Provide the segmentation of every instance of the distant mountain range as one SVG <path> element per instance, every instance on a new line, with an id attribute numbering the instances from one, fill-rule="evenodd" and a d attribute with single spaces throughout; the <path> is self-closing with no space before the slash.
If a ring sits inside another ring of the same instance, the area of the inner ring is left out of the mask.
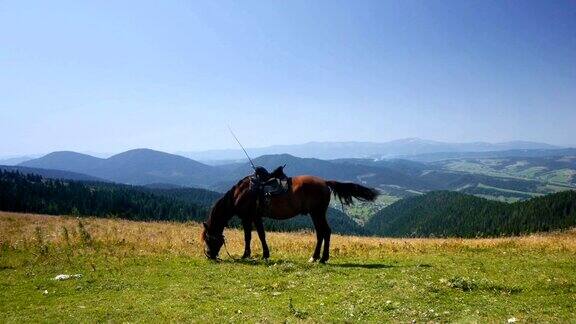
<path id="1" fill-rule="evenodd" d="M 417 138 L 408 138 L 379 143 L 367 142 L 312 142 L 294 145 L 279 145 L 260 148 L 248 148 L 247 151 L 252 157 L 265 155 L 288 154 L 305 158 L 333 159 L 344 158 L 374 158 L 378 159 L 410 156 L 422 154 L 454 152 L 479 152 L 513 150 L 556 149 L 561 147 L 543 143 L 523 141 L 515 141 L 499 143 L 476 142 L 468 143 L 453 143 L 425 140 Z M 246 158 L 241 149 L 230 149 L 228 150 L 213 150 L 197 152 L 178 152 L 178 154 L 200 161 L 235 160 Z"/>
<path id="2" fill-rule="evenodd" d="M 388 159 L 386 158 L 402 158 L 426 161 L 437 160 L 445 158 L 462 157 L 472 154 L 478 157 L 478 153 L 493 152 L 493 156 L 498 154 L 494 152 L 511 151 L 503 154 L 515 154 L 525 152 L 529 154 L 538 154 L 534 151 L 540 150 L 545 151 L 539 154 L 549 154 L 545 150 L 556 150 L 562 147 L 543 143 L 524 141 L 515 141 L 499 143 L 476 142 L 466 143 L 454 143 L 433 141 L 416 138 L 408 138 L 379 143 L 373 142 L 311 142 L 303 144 L 285 145 L 278 145 L 260 148 L 248 148 L 247 150 L 251 157 L 266 155 L 288 154 L 304 158 L 332 159 L 355 158 Z M 220 165 L 247 160 L 245 155 L 241 149 L 229 149 L 227 150 L 213 150 L 193 152 L 178 152 L 174 154 L 186 157 L 212 165 Z M 34 153 L 35 155 L 0 157 L 0 165 L 16 165 L 42 156 Z M 76 154 L 104 159 L 113 155 L 108 153 L 96 153 L 84 152 Z"/>
<path id="3" fill-rule="evenodd" d="M 491 160 L 447 160 L 443 162 L 421 162 L 402 159 L 391 159 L 385 160 L 352 158 L 329 160 L 297 157 L 289 154 L 278 154 L 261 156 L 254 159 L 254 163 L 270 169 L 286 164 L 286 173 L 291 176 L 305 174 L 314 175 L 329 179 L 358 182 L 378 188 L 385 194 L 401 198 L 436 190 L 451 190 L 509 201 L 529 198 L 534 196 L 576 187 L 576 167 L 569 156 L 551 158 L 547 157 L 525 158 Z M 105 159 L 74 152 L 54 152 L 40 158 L 21 163 L 17 168 L 34 168 L 44 170 L 42 175 L 54 177 L 45 170 L 61 170 L 58 172 L 73 172 L 74 174 L 60 174 L 61 178 L 77 179 L 82 176 L 113 182 L 159 188 L 198 187 L 224 192 L 241 178 L 254 172 L 248 162 L 229 163 L 215 166 L 202 163 L 182 156 L 146 149 L 137 149 L 121 153 Z M 561 148 L 561 150 L 534 150 L 555 156 L 553 152 L 571 153 Z"/>

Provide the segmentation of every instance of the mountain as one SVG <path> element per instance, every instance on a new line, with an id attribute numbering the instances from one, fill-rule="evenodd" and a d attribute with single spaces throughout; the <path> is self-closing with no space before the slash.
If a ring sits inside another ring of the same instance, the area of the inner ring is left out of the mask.
<path id="1" fill-rule="evenodd" d="M 260 148 L 248 148 L 247 152 L 252 156 L 283 154 L 284 153 L 300 157 L 326 159 L 353 158 L 364 158 L 368 157 L 381 159 L 386 158 L 443 152 L 476 152 L 510 150 L 556 149 L 560 147 L 542 143 L 519 141 L 496 143 L 477 142 L 469 143 L 451 143 L 425 140 L 417 138 L 406 138 L 382 143 L 364 142 L 312 142 L 294 145 L 279 145 Z M 197 152 L 181 152 L 180 154 L 196 160 L 203 161 L 230 160 L 245 159 L 244 151 L 237 149 L 228 150 L 213 150 Z"/>
<path id="2" fill-rule="evenodd" d="M 37 168 L 62 170 L 90 174 L 91 170 L 96 169 L 103 163 L 104 159 L 98 158 L 85 154 L 69 151 L 56 151 L 48 154 L 42 157 L 23 162 L 17 165 L 22 166 Z"/>
<path id="3" fill-rule="evenodd" d="M 210 184 L 210 177 L 214 177 L 218 175 L 213 167 L 198 162 L 184 157 L 148 149 L 135 149 L 115 155 L 105 160 L 105 164 L 97 171 L 102 177 L 113 179 L 118 182 L 141 185 L 139 184 L 145 184 L 163 182 L 187 186 L 206 186 Z"/>
<path id="4" fill-rule="evenodd" d="M 360 159 L 354 158 L 330 160 L 297 157 L 289 154 L 259 156 L 253 162 L 270 170 L 280 165 L 287 165 L 285 171 L 288 176 L 307 174 L 342 181 L 352 181 L 378 188 L 386 194 L 397 197 L 405 197 L 436 190 L 453 190 L 508 201 L 527 199 L 533 196 L 567 189 L 576 185 L 573 181 L 576 174 L 576 166 L 568 162 L 550 161 L 546 162 L 551 169 L 542 174 L 534 168 L 522 169 L 523 174 L 537 174 L 539 177 L 525 177 L 518 173 L 504 173 L 497 170 L 483 172 L 491 167 L 482 163 L 496 166 L 502 162 L 494 161 L 476 163 L 478 167 L 470 168 L 473 162 L 459 163 L 425 163 L 403 159 Z M 224 192 L 240 179 L 254 172 L 248 162 L 211 166 L 180 156 L 147 149 L 137 149 L 121 153 L 105 159 L 73 152 L 54 152 L 43 157 L 22 163 L 21 166 L 60 170 L 79 173 L 114 182 L 137 185 L 149 185 L 166 188 L 169 186 L 200 187 Z M 512 163 L 507 170 L 521 170 L 518 163 L 525 163 L 517 160 L 517 165 Z M 553 159 L 563 159 L 567 161 L 571 158 L 567 156 Z M 541 165 L 534 164 L 539 170 L 543 170 Z"/>
<path id="5" fill-rule="evenodd" d="M 569 228 L 576 225 L 576 191 L 566 191 L 511 204 L 489 200 L 456 192 L 438 191 L 401 200 L 385 208 L 374 215 L 365 225 L 371 232 L 381 236 L 406 237 L 427 237 L 431 236 L 450 237 L 489 237 L 505 235 L 517 235 L 541 231 L 546 231 Z"/>
<path id="6" fill-rule="evenodd" d="M 156 183 L 167 183 L 185 186 L 208 186 L 220 176 L 218 169 L 184 157 L 148 149 L 135 149 L 115 155 L 106 159 L 98 158 L 74 152 L 54 152 L 40 158 L 21 163 L 20 166 L 62 170 L 82 173 L 120 183 L 142 185 Z"/>
<path id="7" fill-rule="evenodd" d="M 373 186 L 385 184 L 392 185 L 397 185 L 405 187 L 416 187 L 420 188 L 425 186 L 419 180 L 409 176 L 407 174 L 385 166 L 375 165 L 367 165 L 359 163 L 349 163 L 345 161 L 341 161 L 340 163 L 312 158 L 301 158 L 286 154 L 281 154 L 277 155 L 269 155 L 261 156 L 253 160 L 254 164 L 259 166 L 263 166 L 270 171 L 279 166 L 286 165 L 284 171 L 288 176 L 303 175 L 311 175 L 334 180 L 358 182 Z M 228 180 L 219 184 L 213 189 L 223 190 L 229 187 L 239 179 L 253 172 L 250 163 L 243 163 L 230 166 L 223 165 L 219 167 L 223 170 L 228 170 L 227 176 Z"/>
<path id="8" fill-rule="evenodd" d="M 288 176 L 303 174 L 308 174 L 341 181 L 352 181 L 378 188 L 386 194 L 399 197 L 405 197 L 436 190 L 448 190 L 459 191 L 486 196 L 500 197 L 504 200 L 526 199 L 538 194 L 545 194 L 555 191 L 551 188 L 547 188 L 543 182 L 534 180 L 508 177 L 495 176 L 479 173 L 474 173 L 448 169 L 444 165 L 426 164 L 402 159 L 386 160 L 354 159 L 342 159 L 329 161 L 310 158 L 301 158 L 285 154 L 264 156 L 254 159 L 254 163 L 270 169 L 286 164 L 285 172 Z M 252 172 L 249 163 L 238 166 L 229 176 L 231 181 L 216 189 L 223 190 L 231 186 L 235 180 Z"/>

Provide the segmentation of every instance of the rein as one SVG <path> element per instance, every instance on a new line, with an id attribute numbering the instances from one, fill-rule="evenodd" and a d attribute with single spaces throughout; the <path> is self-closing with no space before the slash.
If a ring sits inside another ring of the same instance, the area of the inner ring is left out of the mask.
<path id="1" fill-rule="evenodd" d="M 230 259 L 232 259 L 234 261 L 238 261 L 241 259 L 235 258 L 229 253 L 229 252 L 227 248 L 226 242 L 224 238 L 224 235 L 223 238 L 223 244 L 226 252 Z"/>
<path id="2" fill-rule="evenodd" d="M 208 233 L 206 233 L 206 237 L 211 240 L 215 239 L 220 240 L 222 240 L 224 248 L 226 252 L 230 259 L 231 259 L 234 261 L 238 261 L 241 259 L 235 258 L 229 253 L 226 243 L 225 237 L 223 234 L 219 236 L 215 236 Z M 205 256 L 210 257 L 206 252 L 204 252 Z"/>

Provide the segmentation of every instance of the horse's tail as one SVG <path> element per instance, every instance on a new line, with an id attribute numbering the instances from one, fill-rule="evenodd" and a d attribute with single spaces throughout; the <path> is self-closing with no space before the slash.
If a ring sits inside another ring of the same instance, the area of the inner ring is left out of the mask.
<path id="1" fill-rule="evenodd" d="M 377 190 L 372 188 L 367 187 L 354 183 L 346 182 L 330 181 L 326 181 L 326 183 L 333 192 L 335 196 L 337 196 L 342 204 L 351 205 L 353 202 L 352 197 L 362 201 L 374 201 L 379 194 Z"/>

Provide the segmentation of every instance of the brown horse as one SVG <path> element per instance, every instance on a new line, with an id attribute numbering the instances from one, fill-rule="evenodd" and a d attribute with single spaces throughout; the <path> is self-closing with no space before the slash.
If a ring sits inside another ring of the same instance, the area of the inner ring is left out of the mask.
<path id="1" fill-rule="evenodd" d="M 283 220 L 291 218 L 301 214 L 310 214 L 316 231 L 317 243 L 310 261 L 326 262 L 329 258 L 329 248 L 331 232 L 326 215 L 331 196 L 331 191 L 339 198 L 342 203 L 348 205 L 352 204 L 354 198 L 364 201 L 374 201 L 378 194 L 376 190 L 353 183 L 346 183 L 334 181 L 327 181 L 317 177 L 304 175 L 293 177 L 291 189 L 287 194 L 271 197 L 270 212 L 266 212 L 266 217 Z M 205 255 L 211 259 L 216 259 L 224 242 L 223 232 L 229 221 L 234 215 L 239 216 L 243 224 L 245 240 L 244 258 L 250 257 L 250 247 L 252 224 L 254 224 L 262 244 L 264 260 L 269 257 L 269 249 L 266 242 L 261 210 L 258 207 L 259 203 L 258 194 L 250 189 L 250 177 L 245 177 L 234 186 L 220 199 L 214 204 L 208 219 L 204 224 L 202 238 L 205 243 Z M 322 242 L 324 242 L 324 249 L 321 259 L 320 254 Z"/>

